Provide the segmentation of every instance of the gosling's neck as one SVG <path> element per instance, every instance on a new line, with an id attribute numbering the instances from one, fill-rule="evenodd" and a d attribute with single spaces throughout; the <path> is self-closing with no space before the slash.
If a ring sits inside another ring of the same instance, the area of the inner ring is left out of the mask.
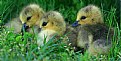
<path id="1" fill-rule="evenodd" d="M 41 25 L 40 24 L 40 21 L 38 19 L 35 24 L 37 26 Z"/>

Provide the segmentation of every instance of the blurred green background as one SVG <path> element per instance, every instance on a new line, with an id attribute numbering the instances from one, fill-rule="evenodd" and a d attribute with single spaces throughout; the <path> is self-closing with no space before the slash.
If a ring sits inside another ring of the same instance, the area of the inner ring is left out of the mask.
<path id="1" fill-rule="evenodd" d="M 104 18 L 107 17 L 108 14 L 106 13 L 112 9 L 116 9 L 116 18 L 119 24 L 120 19 L 119 15 L 120 16 L 119 12 L 120 14 L 119 10 L 120 12 L 119 8 L 120 10 L 119 0 L 1 0 L 0 3 L 0 13 L 2 21 L 1 25 L 2 24 L 6 23 L 6 22 L 11 20 L 11 19 L 19 16 L 19 14 L 23 7 L 29 4 L 34 3 L 39 4 L 45 11 L 54 10 L 61 12 L 65 18 L 65 20 L 71 23 L 73 23 L 75 21 L 77 12 L 79 9 L 87 5 L 92 4 L 99 6 L 104 14 Z"/>

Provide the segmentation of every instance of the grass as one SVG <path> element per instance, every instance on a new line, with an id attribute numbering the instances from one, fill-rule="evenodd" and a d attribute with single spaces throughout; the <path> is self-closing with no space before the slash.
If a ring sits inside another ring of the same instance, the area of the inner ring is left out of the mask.
<path id="1" fill-rule="evenodd" d="M 97 61 L 101 60 L 110 61 L 117 61 L 121 60 L 121 38 L 121 31 L 119 27 L 119 24 L 121 24 L 117 19 L 118 19 L 118 17 L 117 13 L 119 13 L 117 6 L 118 2 L 117 0 L 99 0 L 101 1 L 95 0 L 58 0 L 34 0 L 36 1 L 30 0 L 24 0 L 26 1 L 20 0 L 1 0 L 0 3 L 1 7 L 0 8 L 0 29 L 0 61 L 31 61 L 35 60 L 52 61 Z M 111 49 L 111 50 L 108 55 L 101 55 L 97 57 L 89 56 L 88 52 L 84 52 L 86 53 L 84 55 L 80 53 L 76 52 L 72 51 L 74 50 L 68 50 L 72 47 L 67 46 L 66 48 L 65 45 L 66 44 L 59 42 L 62 40 L 58 40 L 55 45 L 52 38 L 48 43 L 41 47 L 41 48 L 37 46 L 36 41 L 36 35 L 34 35 L 27 33 L 22 36 L 21 34 L 16 34 L 10 29 L 4 29 L 3 26 L 4 24 L 13 18 L 15 18 L 19 16 L 19 13 L 23 7 L 31 3 L 35 3 L 40 5 L 45 11 L 54 10 L 59 11 L 64 17 L 66 22 L 73 23 L 76 19 L 76 14 L 77 12 L 80 8 L 85 6 L 89 4 L 94 4 L 100 7 L 104 17 L 105 23 L 109 26 L 114 28 L 114 36 L 112 42 L 113 40 L 113 46 Z"/>

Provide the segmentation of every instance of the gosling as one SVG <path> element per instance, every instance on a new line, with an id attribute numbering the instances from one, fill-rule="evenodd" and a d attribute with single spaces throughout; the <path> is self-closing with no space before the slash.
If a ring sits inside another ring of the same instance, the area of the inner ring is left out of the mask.
<path id="1" fill-rule="evenodd" d="M 40 20 L 44 14 L 45 13 L 43 9 L 40 7 L 38 6 L 40 5 L 35 4 L 31 4 L 29 5 L 24 8 L 23 9 L 20 14 L 20 16 L 19 16 L 22 23 L 22 32 L 24 30 L 28 32 L 32 33 L 32 30 L 31 28 L 33 25 L 35 33 L 38 33 L 39 32 L 38 28 L 39 30 L 39 26 Z"/>
<path id="2" fill-rule="evenodd" d="M 57 35 L 58 36 L 62 36 L 66 30 L 66 24 L 63 17 L 59 12 L 55 11 L 50 11 L 46 13 L 44 17 L 43 15 L 43 17 L 40 21 L 40 28 L 41 30 L 38 35 L 38 39 L 37 42 L 38 46 L 43 46 L 44 38 L 46 38 L 46 42 L 48 42 L 53 36 Z"/>
<path id="3" fill-rule="evenodd" d="M 5 24 L 5 27 L 8 28 L 12 28 L 15 34 L 16 33 L 20 33 L 22 29 L 23 30 L 25 27 L 25 30 L 31 33 L 32 33 L 32 29 L 28 28 L 31 27 L 34 25 L 35 25 L 34 28 L 36 32 L 39 27 L 39 19 L 41 19 L 41 18 L 44 14 L 44 13 L 43 9 L 38 6 L 40 5 L 35 4 L 31 4 L 23 8 L 21 12 L 20 11 L 20 16 L 17 18 L 12 19 L 11 21 Z"/>
<path id="4" fill-rule="evenodd" d="M 77 21 L 71 25 L 74 26 L 78 26 L 78 31 L 79 29 L 77 40 L 77 46 L 85 49 L 88 50 L 88 51 L 90 55 L 95 55 L 93 56 L 100 54 L 107 54 L 109 51 L 112 45 L 111 44 L 111 40 L 112 34 L 110 33 L 112 33 L 109 28 L 106 24 L 104 24 L 102 15 L 100 10 L 97 6 L 93 5 L 89 5 L 79 10 L 79 12 L 77 14 Z"/>

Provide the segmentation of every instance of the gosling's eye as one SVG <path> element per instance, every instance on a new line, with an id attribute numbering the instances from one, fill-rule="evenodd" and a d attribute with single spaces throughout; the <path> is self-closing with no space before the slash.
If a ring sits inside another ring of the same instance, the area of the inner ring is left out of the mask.
<path id="1" fill-rule="evenodd" d="M 86 16 L 83 16 L 79 19 L 83 20 L 81 19 L 86 19 Z"/>
<path id="2" fill-rule="evenodd" d="M 43 22 L 42 26 L 46 26 L 47 24 L 47 22 Z"/>
<path id="3" fill-rule="evenodd" d="M 32 16 L 28 17 L 27 16 L 27 21 L 31 19 Z"/>

